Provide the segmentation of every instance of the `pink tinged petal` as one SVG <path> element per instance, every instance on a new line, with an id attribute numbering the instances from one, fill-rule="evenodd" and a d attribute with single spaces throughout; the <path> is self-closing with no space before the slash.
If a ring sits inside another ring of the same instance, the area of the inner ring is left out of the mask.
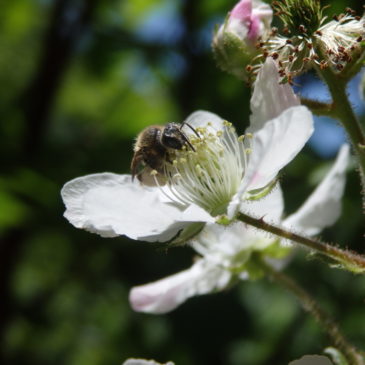
<path id="1" fill-rule="evenodd" d="M 346 177 L 346 170 L 349 158 L 349 145 L 343 145 L 340 150 L 334 164 L 329 172 L 320 184 L 297 212 L 291 215 L 283 222 L 284 226 L 290 229 L 298 230 L 308 235 L 313 235 L 317 234 L 324 228 L 333 224 L 339 218 L 341 211 L 341 201 L 344 190 Z"/>
<path id="2" fill-rule="evenodd" d="M 250 201 L 246 200 L 242 201 L 240 207 L 240 211 L 258 218 L 263 218 L 265 222 L 278 223 L 282 220 L 281 219 L 284 209 L 284 203 L 282 191 L 279 182 L 273 189 L 273 190 L 264 197 L 262 199 Z"/>
<path id="3" fill-rule="evenodd" d="M 242 0 L 236 4 L 236 6 L 232 9 L 228 26 L 230 31 L 237 34 L 241 38 L 251 43 L 256 42 L 259 36 L 261 36 L 265 27 L 269 28 L 272 18 L 272 10 L 269 5 L 257 0 Z"/>
<path id="4" fill-rule="evenodd" d="M 246 22 L 251 20 L 252 8 L 252 0 L 241 0 L 241 1 L 237 3 L 230 13 L 230 17 L 238 19 L 243 22 Z"/>
<path id="5" fill-rule="evenodd" d="M 132 288 L 129 298 L 132 307 L 135 311 L 142 312 L 159 314 L 168 312 L 174 309 L 191 297 L 208 293 L 225 288 L 229 282 L 231 277 L 230 273 L 217 266 L 211 264 L 204 260 L 199 260 L 189 269 L 155 282 L 148 284 Z"/>
<path id="6" fill-rule="evenodd" d="M 251 100 L 251 108 L 252 114 L 250 118 L 251 122 L 247 132 L 253 133 L 262 128 L 267 121 L 277 117 L 285 110 L 291 107 L 300 105 L 300 101 L 294 93 L 292 87 L 288 84 L 279 84 L 279 75 L 275 63 L 271 58 L 267 58 L 266 63 L 262 66 L 255 83 L 254 90 Z"/>
<path id="7" fill-rule="evenodd" d="M 65 216 L 76 228 L 82 228 L 105 237 L 114 237 L 120 235 L 125 235 L 131 238 L 149 241 L 159 241 L 163 242 L 171 239 L 184 227 L 189 223 L 209 219 L 209 215 L 199 207 L 190 207 L 191 214 L 187 215 L 184 211 L 175 205 L 162 202 L 160 198 L 160 191 L 156 188 L 146 188 L 137 181 L 131 182 L 131 175 L 120 175 L 109 173 L 102 173 L 81 177 L 68 182 L 62 189 L 61 194 L 66 207 Z"/>
<path id="8" fill-rule="evenodd" d="M 261 31 L 261 22 L 259 18 L 257 17 L 252 17 L 252 19 L 250 25 L 249 30 L 247 34 L 247 38 L 251 43 L 256 41 L 260 35 Z"/>

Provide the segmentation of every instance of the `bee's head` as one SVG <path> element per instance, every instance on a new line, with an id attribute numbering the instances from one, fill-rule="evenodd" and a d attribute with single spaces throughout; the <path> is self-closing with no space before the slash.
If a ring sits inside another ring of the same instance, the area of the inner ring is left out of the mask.
<path id="1" fill-rule="evenodd" d="M 182 125 L 175 123 L 168 123 L 165 127 L 162 133 L 161 138 L 161 142 L 164 147 L 174 149 L 180 150 L 182 149 L 184 145 L 189 145 L 194 151 L 194 149 L 189 141 L 187 136 L 185 134 L 181 129 Z"/>

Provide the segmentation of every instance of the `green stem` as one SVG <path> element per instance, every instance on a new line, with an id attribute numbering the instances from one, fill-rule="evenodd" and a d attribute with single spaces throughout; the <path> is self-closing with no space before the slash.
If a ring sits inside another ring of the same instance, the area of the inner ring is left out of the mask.
<path id="1" fill-rule="evenodd" d="M 324 116 L 335 117 L 333 114 L 333 105 L 331 104 L 325 103 L 310 99 L 301 97 L 300 100 L 301 100 L 301 104 L 307 106 L 312 112 L 313 113 L 320 116 Z"/>
<path id="2" fill-rule="evenodd" d="M 326 256 L 330 258 L 345 268 L 352 272 L 359 273 L 365 272 L 365 257 L 362 256 L 350 251 L 341 249 L 332 245 L 288 231 L 283 228 L 267 223 L 262 219 L 258 219 L 247 215 L 243 213 L 238 213 L 237 219 L 243 222 L 286 239 L 290 240 Z"/>
<path id="3" fill-rule="evenodd" d="M 327 313 L 323 311 L 323 310 L 310 294 L 301 287 L 291 278 L 281 272 L 275 270 L 261 259 L 257 258 L 257 262 L 259 265 L 271 279 L 285 288 L 290 292 L 294 294 L 304 309 L 313 316 L 327 334 L 333 343 L 333 345 L 343 353 L 351 365 L 365 365 L 364 359 L 360 352 L 352 345 L 350 344 L 342 334 L 338 326 Z"/>
<path id="4" fill-rule="evenodd" d="M 332 115 L 340 121 L 345 129 L 352 143 L 357 156 L 358 156 L 360 167 L 361 177 L 363 188 L 365 188 L 365 134 L 360 123 L 355 114 L 349 101 L 346 91 L 347 82 L 348 80 L 344 78 L 339 74 L 336 73 L 329 67 L 322 69 L 318 67 L 317 71 L 327 85 L 333 100 L 333 104 Z"/>

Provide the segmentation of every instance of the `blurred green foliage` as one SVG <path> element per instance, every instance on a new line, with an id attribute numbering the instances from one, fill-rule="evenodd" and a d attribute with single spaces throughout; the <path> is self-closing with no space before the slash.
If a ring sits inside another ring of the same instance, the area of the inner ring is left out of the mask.
<path id="1" fill-rule="evenodd" d="M 240 365 L 284 364 L 306 353 L 320 353 L 328 343 L 316 323 L 305 315 L 295 300 L 281 289 L 264 280 L 242 284 L 223 293 L 192 299 L 169 315 L 157 316 L 133 313 L 128 304 L 128 291 L 133 286 L 154 280 L 188 267 L 194 255 L 188 248 L 174 248 L 167 252 L 153 245 L 130 241 L 124 238 L 106 239 L 75 229 L 62 217 L 63 207 L 59 194 L 61 186 L 70 179 L 84 174 L 105 171 L 128 173 L 134 136 L 145 126 L 180 120 L 195 109 L 208 109 L 225 117 L 243 131 L 248 122 L 250 89 L 232 77 L 217 70 L 208 47 L 213 27 L 233 5 L 235 1 L 121 0 L 25 0 L 9 1 L 1 0 L 0 25 L 0 167 L 0 216 L 1 364 L 104 365 L 120 364 L 127 357 L 135 356 L 192 365 L 213 364 Z M 329 268 L 316 260 L 309 260 L 303 252 L 293 262 L 287 271 L 306 287 L 340 323 L 345 332 L 358 346 L 365 344 L 363 300 L 364 278 Z M 323 233 L 323 238 L 363 252 L 363 225 L 358 177 L 354 167 L 349 173 L 342 217 L 334 228 Z M 325 164 L 308 148 L 285 171 L 282 179 L 288 212 L 294 211 L 319 181 Z M 340 12 L 346 5 L 361 9 L 360 1 L 331 1 L 331 11 Z"/>

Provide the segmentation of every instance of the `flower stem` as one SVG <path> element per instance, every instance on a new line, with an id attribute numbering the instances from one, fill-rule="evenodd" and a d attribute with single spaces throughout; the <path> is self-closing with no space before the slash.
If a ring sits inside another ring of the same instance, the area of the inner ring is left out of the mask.
<path id="1" fill-rule="evenodd" d="M 340 121 L 345 129 L 352 143 L 359 160 L 362 185 L 365 190 L 365 134 L 360 123 L 357 118 L 349 101 L 346 90 L 348 80 L 340 76 L 342 75 L 336 73 L 329 67 L 322 69 L 317 66 L 317 71 L 327 85 L 331 94 L 333 101 L 332 116 Z"/>
<path id="2" fill-rule="evenodd" d="M 365 272 L 365 257 L 348 250 L 343 250 L 327 243 L 322 242 L 318 240 L 299 235 L 299 234 L 285 230 L 285 229 L 265 222 L 263 218 L 259 219 L 249 216 L 243 213 L 239 213 L 237 219 L 243 222 L 286 239 L 293 241 L 313 250 L 330 258 L 343 267 L 352 272 L 357 273 Z"/>
<path id="3" fill-rule="evenodd" d="M 331 104 L 325 103 L 310 99 L 301 97 L 301 104 L 307 106 L 312 112 L 313 113 L 320 116 L 325 116 L 334 117 L 333 112 L 333 105 Z"/>
<path id="4" fill-rule="evenodd" d="M 310 294 L 297 284 L 294 280 L 283 273 L 275 270 L 261 259 L 257 257 L 257 262 L 260 266 L 272 280 L 279 284 L 295 295 L 298 300 L 304 309 L 313 316 L 327 334 L 333 343 L 333 345 L 343 353 L 351 365 L 365 365 L 364 359 L 359 350 L 357 350 L 354 346 L 350 344 L 342 334 L 338 326 L 327 313 L 323 311 L 323 310 Z"/>

